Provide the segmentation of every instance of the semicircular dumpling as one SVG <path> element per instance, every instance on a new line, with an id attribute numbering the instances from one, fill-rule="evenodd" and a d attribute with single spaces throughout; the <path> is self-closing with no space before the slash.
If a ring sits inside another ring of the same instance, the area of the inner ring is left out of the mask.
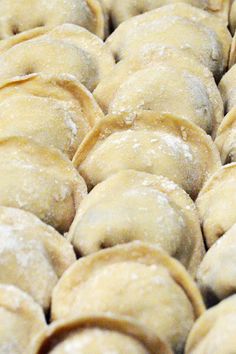
<path id="1" fill-rule="evenodd" d="M 221 303 L 205 312 L 197 321 L 194 325 L 191 331 L 186 345 L 185 352 L 187 354 L 204 354 L 206 353 L 223 354 L 235 353 L 236 342 L 235 339 L 236 324 L 235 320 L 236 312 L 236 294 L 228 299 L 221 302 Z"/>
<path id="2" fill-rule="evenodd" d="M 174 183 L 163 177 L 130 170 L 126 170 L 118 173 L 97 185 L 81 203 L 67 237 L 72 243 L 79 254 L 86 255 L 95 252 L 103 248 L 112 247 L 120 243 L 127 243 L 136 240 L 157 244 L 170 254 L 184 264 L 190 273 L 195 274 L 204 254 L 204 246 L 198 216 L 194 204 L 188 195 Z"/>
<path id="3" fill-rule="evenodd" d="M 101 37 L 104 37 L 104 19 L 101 6 L 98 1 L 94 0 L 50 0 L 49 2 L 40 0 L 1 0 L 0 5 L 0 38 L 2 39 L 7 38 L 36 27 L 51 26 L 51 27 L 65 23 L 71 23 L 82 26 Z"/>
<path id="4" fill-rule="evenodd" d="M 82 353 L 104 354 L 106 352 L 120 354 L 151 354 L 171 354 L 172 352 L 168 345 L 160 340 L 157 335 L 152 333 L 139 323 L 124 316 L 104 315 L 97 315 L 73 318 L 68 320 L 58 321 L 47 328 L 37 340 L 34 346 L 34 354 L 68 354 L 68 349 L 74 352 L 78 350 Z"/>
<path id="5" fill-rule="evenodd" d="M 130 56 L 136 56 L 144 46 L 150 45 L 151 48 L 153 44 L 158 43 L 158 45 L 176 47 L 185 52 L 193 54 L 206 66 L 213 72 L 215 77 L 219 78 L 222 74 L 227 66 L 230 47 L 232 39 L 225 22 L 206 12 L 183 3 L 173 5 L 169 5 L 133 18 L 121 24 L 107 40 L 107 45 L 112 51 L 116 58 L 121 59 Z"/>
<path id="6" fill-rule="evenodd" d="M 10 284 L 16 286 L 30 295 L 43 307 L 46 312 L 49 309 L 51 293 L 58 280 L 64 272 L 76 259 L 72 246 L 58 233 L 51 227 L 43 223 L 35 216 L 22 210 L 0 206 L 0 284 Z"/>
<path id="7" fill-rule="evenodd" d="M 1 324 L 0 335 L 0 350 L 1 354 L 6 354 L 10 353 L 19 354 L 32 354 L 33 343 L 36 338 L 46 327 L 46 322 L 41 307 L 28 295 L 14 286 L 6 285 L 0 285 L 0 320 Z"/>
<path id="8" fill-rule="evenodd" d="M 196 197 L 206 179 L 220 167 L 220 159 L 217 150 L 210 137 L 207 136 L 205 132 L 187 120 L 178 118 L 167 114 L 160 115 L 156 113 L 142 111 L 134 114 L 130 114 L 126 113 L 117 115 L 110 115 L 98 122 L 84 140 L 75 154 L 73 162 L 87 182 L 87 185 L 91 188 L 113 174 L 121 170 L 130 169 L 147 172 L 158 175 L 163 175 L 178 184 L 193 197 Z"/>
<path id="9" fill-rule="evenodd" d="M 132 93 L 135 97 L 140 96 L 140 102 L 129 102 L 133 108 L 141 103 L 142 107 L 159 111 L 161 103 L 166 103 L 163 108 L 167 111 L 171 107 L 174 113 L 179 116 L 194 120 L 204 109 L 204 117 L 199 124 L 206 128 L 214 135 L 219 125 L 223 119 L 223 103 L 212 73 L 195 58 L 187 53 L 183 54 L 180 49 L 168 47 L 162 47 L 157 45 L 151 49 L 149 48 L 140 55 L 135 58 L 127 58 L 119 62 L 103 80 L 98 85 L 93 93 L 98 103 L 105 113 L 112 113 L 113 105 L 114 100 L 115 109 L 118 104 L 119 99 L 126 86 L 132 81 L 138 81 L 135 85 L 129 92 L 128 97 L 121 97 L 121 101 L 128 99 Z M 170 69 L 167 73 L 167 77 L 171 76 L 170 80 L 165 78 L 165 83 L 152 80 L 162 86 L 146 93 L 143 88 L 144 84 L 152 90 L 153 84 L 151 86 L 152 77 L 138 78 L 143 75 L 137 71 L 154 71 L 154 66 L 156 70 L 153 76 L 161 79 L 165 69 Z M 183 97 L 183 92 L 177 100 L 175 85 L 179 86 L 179 82 L 174 82 L 172 75 L 177 76 L 181 76 L 180 80 L 184 81 L 187 86 L 185 94 L 190 95 L 181 106 L 179 103 Z M 170 87 L 169 94 L 174 96 L 174 102 L 169 97 L 163 96 L 164 92 L 168 93 L 167 87 Z M 193 102 L 197 102 L 193 107 Z M 138 88 L 140 93 L 136 92 Z M 200 108 L 200 113 L 197 109 Z"/>
<path id="10" fill-rule="evenodd" d="M 17 77 L 6 81 L 0 84 L 0 139 L 15 136 L 23 136 L 30 138 L 43 145 L 48 146 L 52 146 L 59 149 L 71 159 L 82 141 L 91 128 L 103 115 L 98 105 L 89 91 L 72 76 L 63 74 L 59 75 L 33 74 L 25 77 Z"/>
<path id="11" fill-rule="evenodd" d="M 236 64 L 229 69 L 229 70 L 222 78 L 219 84 L 219 88 L 223 101 L 226 113 L 228 113 L 232 108 L 236 106 Z"/>
<path id="12" fill-rule="evenodd" d="M 236 198 L 236 186 L 235 182 L 236 174 L 236 163 L 231 163 L 220 168 L 206 183 L 200 193 L 196 202 L 201 219 L 203 231 L 206 241 L 208 247 L 211 247 L 232 225 L 236 223 L 236 212 L 235 208 Z"/>
<path id="13" fill-rule="evenodd" d="M 109 113 L 130 112 L 134 112 L 141 110 L 155 111 L 159 113 L 168 113 L 191 121 L 199 126 L 208 133 L 215 132 L 218 125 L 214 114 L 212 105 L 208 95 L 206 87 L 198 77 L 176 67 L 164 64 L 159 65 L 157 64 L 142 70 L 138 71 L 129 77 L 126 81 L 121 84 L 109 106 Z M 223 115 L 218 118 L 223 119 Z"/>
<path id="14" fill-rule="evenodd" d="M 90 90 L 93 90 L 102 78 L 111 71 L 114 65 L 114 60 L 110 51 L 100 39 L 82 27 L 70 24 L 65 24 L 52 29 L 38 29 L 29 31 L 21 34 L 11 39 L 6 40 L 1 43 L 0 50 L 0 77 L 1 81 L 17 76 L 23 76 L 28 74 L 41 72 L 49 74 L 60 74 L 65 73 L 73 75 Z"/>
<path id="15" fill-rule="evenodd" d="M 102 313 L 112 313 L 120 315 L 126 315 L 140 321 L 145 327 L 165 341 L 177 352 L 182 350 L 187 335 L 197 317 L 203 313 L 204 307 L 199 291 L 185 269 L 175 260 L 170 257 L 158 247 L 151 246 L 145 243 L 135 242 L 129 244 L 118 246 L 97 252 L 92 255 L 82 258 L 69 268 L 59 281 L 54 289 L 52 297 L 52 308 L 51 312 L 53 320 L 68 317 L 70 313 L 77 315 L 82 315 Z"/>
<path id="16" fill-rule="evenodd" d="M 0 175 L 0 205 L 18 208 L 31 212 L 37 216 L 46 223 L 51 225 L 61 232 L 67 231 L 74 217 L 77 208 L 82 199 L 86 194 L 86 186 L 84 181 L 67 158 L 56 149 L 44 147 L 28 139 L 17 137 L 0 140 L 0 169 L 2 172 Z"/>
<path id="17" fill-rule="evenodd" d="M 212 0 L 137 0 L 120 0 L 111 2 L 113 1 L 108 2 L 109 6 L 107 6 L 109 10 L 113 25 L 116 27 L 122 22 L 126 21 L 130 18 L 144 13 L 160 7 L 181 2 L 206 10 L 223 18 L 227 20 L 228 13 L 229 7 L 229 0 L 221 1 L 223 0 L 210 1 Z M 105 2 L 105 0 L 101 0 L 101 2 Z"/>
<path id="18" fill-rule="evenodd" d="M 218 129 L 215 142 L 218 149 L 220 153 L 222 162 L 223 164 L 232 162 L 236 162 L 236 105 L 235 107 L 231 109 L 229 113 L 226 115 Z"/>
<path id="19" fill-rule="evenodd" d="M 214 245 L 209 249 L 202 262 L 198 270 L 197 275 L 197 279 L 199 287 L 207 302 L 210 303 L 213 301 L 219 301 L 235 293 L 236 293 L 235 269 L 236 261 L 236 224 L 234 224 L 220 239 L 216 241 Z"/>

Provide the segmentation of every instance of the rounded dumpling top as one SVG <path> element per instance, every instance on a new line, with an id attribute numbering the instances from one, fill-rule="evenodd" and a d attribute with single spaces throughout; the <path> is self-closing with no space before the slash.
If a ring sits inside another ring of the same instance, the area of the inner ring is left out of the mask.
<path id="1" fill-rule="evenodd" d="M 0 7 L 0 38 L 2 39 L 10 37 L 22 32 L 38 27 L 51 26 L 51 27 L 65 23 L 71 23 L 82 26 L 101 37 L 104 37 L 104 18 L 100 4 L 97 0 L 50 0 L 50 2 L 43 0 L 1 0 Z"/>
<path id="2" fill-rule="evenodd" d="M 48 327 L 35 343 L 34 354 L 69 354 L 73 351 L 79 350 L 84 353 L 104 354 L 104 351 L 114 352 L 118 354 L 126 354 L 127 350 L 131 354 L 171 354 L 172 352 L 168 345 L 160 340 L 156 335 L 152 334 L 137 322 L 124 316 L 102 315 L 97 315 L 74 318 L 66 320 L 57 321 Z"/>
<path id="3" fill-rule="evenodd" d="M 32 354 L 32 348 L 34 340 L 46 327 L 46 322 L 41 307 L 28 295 L 14 286 L 6 285 L 0 285 L 0 320 L 2 324 L 0 331 L 0 352 L 4 354 L 10 353 L 19 354 L 25 353 L 26 354 Z"/>
<path id="4" fill-rule="evenodd" d="M 187 335 L 195 320 L 205 310 L 199 291 L 189 275 L 180 263 L 170 257 L 158 247 L 137 241 L 126 245 L 118 246 L 97 252 L 74 263 L 64 274 L 54 289 L 52 299 L 52 320 L 66 318 L 71 313 L 81 315 L 100 313 L 111 313 L 128 316 L 138 320 L 163 340 L 170 344 L 174 350 L 181 351 Z"/>

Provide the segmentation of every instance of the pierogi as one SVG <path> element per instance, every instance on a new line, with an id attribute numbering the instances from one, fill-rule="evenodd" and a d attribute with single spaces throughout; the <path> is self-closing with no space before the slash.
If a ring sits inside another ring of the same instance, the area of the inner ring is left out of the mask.
<path id="1" fill-rule="evenodd" d="M 91 188 L 116 172 L 127 169 L 131 169 L 164 176 L 178 184 L 194 198 L 195 198 L 205 182 L 220 166 L 220 160 L 218 152 L 210 137 L 202 130 L 187 120 L 178 118 L 167 114 L 161 115 L 153 112 L 141 111 L 132 115 L 127 113 L 114 115 L 110 115 L 98 122 L 84 140 L 78 149 L 73 160 L 74 164 L 86 181 L 89 188 Z"/>
<path id="2" fill-rule="evenodd" d="M 110 248 L 80 259 L 66 271 L 54 289 L 52 297 L 52 307 L 51 314 L 53 320 L 66 318 L 72 313 L 80 316 L 103 313 L 109 313 L 128 316 L 141 322 L 147 329 L 156 334 L 170 345 L 174 351 L 181 352 L 188 334 L 194 322 L 204 311 L 204 305 L 199 291 L 191 278 L 181 264 L 169 256 L 158 247 L 139 242 L 134 242 L 129 244 Z"/>

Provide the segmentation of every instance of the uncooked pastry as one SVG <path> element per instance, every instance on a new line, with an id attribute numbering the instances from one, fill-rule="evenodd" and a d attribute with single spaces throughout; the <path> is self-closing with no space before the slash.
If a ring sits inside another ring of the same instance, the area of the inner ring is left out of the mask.
<path id="1" fill-rule="evenodd" d="M 193 120 L 214 136 L 217 129 L 223 118 L 223 106 L 222 99 L 212 74 L 209 70 L 205 67 L 194 57 L 176 48 L 157 46 L 149 47 L 142 51 L 142 55 L 125 59 L 118 63 L 114 68 L 98 85 L 93 93 L 98 103 L 105 113 L 112 113 L 112 109 L 121 109 L 124 104 L 123 100 L 127 100 L 125 108 L 128 102 L 133 109 L 140 105 L 145 109 L 152 109 L 160 112 L 161 106 L 166 112 L 171 110 L 173 114 L 189 120 Z M 178 75 L 187 88 L 177 97 L 176 86 L 178 87 L 180 83 L 172 78 Z M 154 70 L 155 65 L 155 70 L 154 77 L 160 78 L 155 80 L 150 76 L 143 77 L 144 72 L 148 74 Z M 128 95 L 125 95 L 125 87 L 135 81 L 135 84 L 129 90 Z M 159 82 L 166 68 L 168 71 L 163 81 Z M 143 89 L 144 84 L 149 87 L 149 92 Z M 140 96 L 140 100 L 136 101 L 137 96 Z M 131 102 L 130 98 L 130 94 L 133 98 Z M 137 73 L 142 70 L 143 74 Z M 184 105 L 182 101 L 185 96 Z M 166 88 L 170 88 L 169 93 Z"/>
<path id="2" fill-rule="evenodd" d="M 236 1 L 233 0 L 233 1 L 230 12 L 230 28 L 233 35 L 235 33 L 236 25 Z"/>
<path id="3" fill-rule="evenodd" d="M 32 348 L 33 342 L 37 335 L 46 328 L 46 324 L 42 309 L 38 304 L 34 302 L 32 298 L 14 286 L 6 285 L 0 285 L 0 324 L 1 322 L 0 331 L 0 350 L 1 354 L 32 354 Z"/>
<path id="4" fill-rule="evenodd" d="M 228 299 L 223 301 L 218 305 L 207 311 L 203 315 L 195 324 L 191 332 L 187 342 L 185 353 L 188 354 L 235 354 L 236 342 L 235 338 L 236 324 L 235 320 L 236 312 L 236 294 Z"/>
<path id="5" fill-rule="evenodd" d="M 0 140 L 0 170 L 2 171 L 0 175 L 0 205 L 18 208 L 31 212 L 48 224 L 52 225 L 61 232 L 67 231 L 74 217 L 76 210 L 82 199 L 86 194 L 86 186 L 84 181 L 74 168 L 71 162 L 58 150 L 44 147 L 28 139 L 16 137 Z"/>
<path id="6" fill-rule="evenodd" d="M 236 223 L 236 211 L 235 207 L 236 199 L 236 185 L 235 181 L 236 175 L 236 163 L 231 163 L 220 168 L 206 183 L 200 193 L 196 202 L 201 219 L 203 231 L 208 247 L 211 247 L 225 232 L 229 230 L 232 225 Z"/>
<path id="7" fill-rule="evenodd" d="M 220 153 L 222 162 L 223 164 L 232 162 L 236 162 L 236 107 L 233 107 L 230 112 L 226 115 L 218 129 L 216 138 L 215 142 Z"/>
<path id="8" fill-rule="evenodd" d="M 186 120 L 169 115 L 160 115 L 156 113 L 142 111 L 135 114 L 130 114 L 110 115 L 98 122 L 84 140 L 74 157 L 74 164 L 85 179 L 89 188 L 94 186 L 113 174 L 121 170 L 130 169 L 147 172 L 158 175 L 163 175 L 178 184 L 195 199 L 203 184 L 220 166 L 220 160 L 218 152 L 210 137 L 201 129 L 194 124 Z"/>
<path id="9" fill-rule="evenodd" d="M 35 216 L 27 212 L 17 209 L 4 207 L 0 207 L 0 284 L 10 284 L 16 286 L 30 295 L 43 307 L 46 312 L 49 309 L 51 293 L 58 280 L 64 272 L 76 259 L 72 246 L 58 233 L 51 227 L 43 223 Z"/>
<path id="10" fill-rule="evenodd" d="M 36 27 L 41 27 L 48 26 L 53 27 L 65 23 L 72 23 L 83 27 L 103 38 L 104 34 L 104 19 L 102 9 L 98 1 L 96 0 L 26 0 L 1 0 L 0 5 L 0 39 L 7 38 Z"/>
<path id="11" fill-rule="evenodd" d="M 174 183 L 163 177 L 130 170 L 126 170 L 118 173 L 97 185 L 81 203 L 69 232 L 68 237 L 79 254 L 86 255 L 97 251 L 103 248 L 112 247 L 117 244 L 130 242 L 136 240 L 157 244 L 172 256 L 176 258 L 194 275 L 202 259 L 204 252 L 204 247 L 199 220 L 194 204 L 188 195 Z"/>
<path id="12" fill-rule="evenodd" d="M 236 293 L 236 271 L 235 273 L 236 265 L 236 224 L 235 224 L 209 249 L 202 262 L 199 268 L 197 276 L 198 283 L 201 290 L 205 297 L 208 302 L 212 301 L 218 301 L 223 299 L 235 293 Z"/>
<path id="13" fill-rule="evenodd" d="M 103 115 L 98 105 L 89 91 L 73 77 L 65 74 L 57 75 L 34 74 L 23 77 L 17 77 L 6 81 L 0 84 L 0 139 L 15 136 L 23 136 L 30 138 L 43 145 L 57 148 L 72 159 L 79 145 L 90 130 L 94 123 L 103 117 Z"/>
<path id="14" fill-rule="evenodd" d="M 236 106 L 236 64 L 230 68 L 230 69 L 222 78 L 219 84 L 219 88 L 223 101 L 226 113 L 230 112 L 231 109 Z"/>
<path id="15" fill-rule="evenodd" d="M 206 66 L 212 71 L 217 79 L 220 78 L 227 66 L 231 42 L 232 38 L 227 28 L 226 23 L 215 16 L 187 4 L 181 3 L 165 6 L 130 19 L 120 25 L 108 39 L 106 43 L 118 60 L 130 56 L 136 56 L 139 51 L 145 46 L 151 46 L 155 44 L 166 46 L 176 47 L 185 52 L 193 54 Z"/>
<path id="16" fill-rule="evenodd" d="M 114 60 L 111 52 L 99 38 L 83 28 L 72 24 L 64 24 L 53 29 L 45 28 L 28 31 L 6 40 L 0 44 L 0 77 L 1 81 L 17 76 L 23 76 L 28 74 L 41 72 L 49 74 L 58 74 L 65 73 L 73 75 L 90 90 L 93 90 L 104 76 L 108 74 L 114 65 Z"/>
<path id="17" fill-rule="evenodd" d="M 86 315 L 100 313 L 110 313 L 128 316 L 140 321 L 151 333 L 155 333 L 163 340 L 170 344 L 173 350 L 177 352 L 182 350 L 188 333 L 194 322 L 204 311 L 204 307 L 200 293 L 193 281 L 184 268 L 179 262 L 170 257 L 158 247 L 151 246 L 146 243 L 134 242 L 128 244 L 107 249 L 83 258 L 76 262 L 67 270 L 57 284 L 53 291 L 51 312 L 53 320 L 65 318 L 71 314 Z"/>
<path id="18" fill-rule="evenodd" d="M 170 0 L 115 0 L 100 0 L 101 2 L 106 4 L 106 7 L 110 14 L 114 27 L 116 27 L 122 22 L 130 18 L 144 13 L 152 10 L 156 8 L 170 4 L 174 4 L 179 2 L 183 2 L 210 12 L 219 16 L 228 21 L 229 0 Z"/>
<path id="19" fill-rule="evenodd" d="M 78 351 L 82 354 L 88 353 L 97 354 L 111 353 L 122 354 L 171 354 L 172 352 L 168 345 L 160 340 L 156 334 L 152 334 L 144 327 L 137 322 L 130 319 L 124 316 L 104 315 L 98 316 L 80 317 L 67 320 L 58 321 L 50 326 L 44 332 L 36 341 L 33 354 L 70 354 Z"/>

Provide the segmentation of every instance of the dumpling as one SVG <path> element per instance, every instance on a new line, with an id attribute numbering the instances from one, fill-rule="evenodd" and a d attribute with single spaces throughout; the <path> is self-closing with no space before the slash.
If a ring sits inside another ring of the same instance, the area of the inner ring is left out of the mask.
<path id="1" fill-rule="evenodd" d="M 95 88 L 102 78 L 110 72 L 114 65 L 114 59 L 110 51 L 100 39 L 82 27 L 70 24 L 65 24 L 52 29 L 37 29 L 26 32 L 7 40 L 3 41 L 0 46 L 0 81 L 9 79 L 15 76 L 21 76 L 41 72 L 49 74 L 60 74 L 65 73 L 73 75 L 91 91 Z"/>
<path id="2" fill-rule="evenodd" d="M 128 316 L 140 321 L 147 329 L 156 334 L 170 345 L 174 351 L 181 352 L 188 333 L 197 317 L 203 313 L 204 307 L 199 291 L 189 275 L 181 265 L 159 248 L 138 242 L 134 242 L 130 244 L 110 248 L 80 259 L 72 265 L 62 277 L 54 289 L 52 297 L 52 307 L 51 312 L 53 320 L 67 318 L 70 314 L 83 316 L 92 314 L 109 313 Z"/>
<path id="3" fill-rule="evenodd" d="M 72 243 L 79 254 L 87 255 L 103 248 L 111 247 L 120 243 L 126 243 L 136 240 L 144 241 L 159 245 L 171 255 L 179 260 L 194 276 L 204 254 L 204 246 L 198 216 L 194 204 L 188 195 L 174 183 L 163 177 L 129 170 L 125 170 L 114 175 L 95 187 L 81 203 L 67 237 Z"/>
<path id="4" fill-rule="evenodd" d="M 162 115 L 151 112 L 140 111 L 134 114 L 130 114 L 126 113 L 117 115 L 110 115 L 98 122 L 84 140 L 74 157 L 73 161 L 75 166 L 80 172 L 85 179 L 89 188 L 94 186 L 113 174 L 121 170 L 130 169 L 141 171 L 164 176 L 178 184 L 194 198 L 196 197 L 206 179 L 220 167 L 220 160 L 218 152 L 210 137 L 209 137 L 198 127 L 184 119 L 176 118 L 168 114 Z"/>
<path id="5" fill-rule="evenodd" d="M 99 83 L 94 92 L 95 98 L 105 113 L 112 113 L 113 109 L 122 109 L 122 107 L 134 109 L 141 105 L 145 109 L 152 109 L 160 112 L 162 104 L 164 111 L 171 111 L 176 115 L 192 120 L 199 124 L 214 136 L 217 128 L 223 119 L 223 105 L 222 100 L 214 79 L 212 73 L 195 58 L 188 54 L 183 54 L 180 49 L 168 47 L 164 48 L 156 45 L 152 49 L 148 48 L 135 58 L 127 58 L 119 62 L 103 80 Z M 179 95 L 177 100 L 177 94 L 175 85 L 179 86 L 187 86 L 186 90 Z M 130 84 L 135 81 L 135 85 L 129 91 L 128 95 L 121 96 L 122 94 Z M 176 75 L 184 84 L 180 85 L 179 80 L 173 81 Z M 144 73 L 153 75 L 155 69 L 154 77 L 150 76 L 143 77 Z M 164 82 L 160 81 L 163 75 L 166 75 Z M 135 101 L 139 95 L 141 100 Z M 185 96 L 184 104 L 181 102 Z M 128 98 L 132 95 L 132 101 Z M 147 88 L 150 90 L 146 93 Z M 160 83 L 161 87 L 157 87 Z"/>
<path id="6" fill-rule="evenodd" d="M 0 84 L 0 139 L 15 136 L 24 136 L 32 139 L 46 146 L 52 146 L 59 149 L 71 159 L 72 159 L 79 145 L 90 130 L 94 123 L 103 117 L 103 115 L 98 105 L 89 91 L 73 77 L 65 74 L 57 75 L 37 74 L 33 74 L 28 76 L 14 78 L 6 81 Z"/>
<path id="7" fill-rule="evenodd" d="M 37 27 L 52 26 L 50 27 L 65 23 L 71 23 L 82 26 L 101 37 L 104 37 L 104 19 L 102 9 L 98 1 L 96 0 L 52 0 L 48 1 L 36 0 L 1 0 L 0 5 L 0 39 L 8 38 L 8 37 L 13 36 L 21 32 Z"/>
<path id="8" fill-rule="evenodd" d="M 119 88 L 115 94 L 112 101 L 109 106 L 109 113 L 130 112 L 134 112 L 141 110 L 155 111 L 159 113 L 169 113 L 189 120 L 198 125 L 208 133 L 215 132 L 218 124 L 214 115 L 213 108 L 206 88 L 202 81 L 196 76 L 184 70 L 181 70 L 176 67 L 165 64 L 160 65 L 156 64 L 142 70 L 138 71 L 129 77 Z M 218 118 L 220 122 L 223 119 L 223 115 Z"/>
<path id="9" fill-rule="evenodd" d="M 0 140 L 0 170 L 2 171 L 0 175 L 0 205 L 18 208 L 31 212 L 37 216 L 46 223 L 51 225 L 61 232 L 67 231 L 72 222 L 77 208 L 83 198 L 86 194 L 86 186 L 84 181 L 75 169 L 70 161 L 56 149 L 48 148 L 42 146 L 28 139 L 17 137 Z"/>
<path id="10" fill-rule="evenodd" d="M 16 286 L 30 295 L 43 307 L 46 312 L 49 308 L 51 293 L 59 278 L 64 272 L 76 259 L 72 246 L 58 233 L 51 227 L 45 224 L 33 215 L 22 210 L 4 207 L 0 207 L 0 284 L 10 284 Z"/>
<path id="11" fill-rule="evenodd" d="M 236 163 L 231 163 L 221 168 L 207 181 L 200 193 L 196 202 L 201 219 L 203 231 L 206 241 L 208 247 L 211 247 L 232 225 L 236 223 L 236 212 L 235 208 L 236 198 L 236 185 L 235 181 L 236 177 Z"/>
<path id="12" fill-rule="evenodd" d="M 198 320 L 193 327 L 189 337 L 187 343 L 185 350 L 185 354 L 231 354 L 235 353 L 236 343 L 235 337 L 236 325 L 235 319 L 236 313 L 236 295 L 226 300 L 223 301 L 218 305 L 205 312 Z"/>
<path id="13" fill-rule="evenodd" d="M 137 0 L 121 0 L 117 1 L 110 1 L 111 5 L 107 8 L 110 10 L 113 26 L 116 27 L 122 22 L 130 18 L 144 13 L 152 10 L 156 8 L 170 4 L 174 4 L 179 2 L 183 2 L 203 9 L 218 15 L 227 20 L 227 18 L 229 7 L 229 0 L 218 0 L 214 1 L 208 0 Z M 107 0 L 102 0 L 102 2 L 105 1 Z"/>
<path id="14" fill-rule="evenodd" d="M 7 354 L 11 353 L 18 354 L 32 354 L 32 347 L 35 339 L 46 327 L 46 322 L 41 307 L 28 295 L 14 286 L 4 285 L 0 285 L 0 320 L 1 324 L 0 329 L 0 350 L 1 354 Z"/>
<path id="15" fill-rule="evenodd" d="M 219 84 L 219 89 L 223 100 L 226 113 L 228 113 L 232 108 L 236 106 L 236 64 L 235 63 L 230 69 L 222 78 Z"/>
<path id="16" fill-rule="evenodd" d="M 222 162 L 223 164 L 232 162 L 236 162 L 236 105 L 225 117 L 218 129 L 216 138 L 215 142 L 217 146 L 220 153 Z"/>
<path id="17" fill-rule="evenodd" d="M 236 293 L 236 274 L 235 270 L 236 260 L 236 224 L 234 224 L 208 251 L 203 260 L 199 268 L 197 275 L 198 284 L 204 296 L 209 304 L 213 301 L 219 301 L 235 293 Z"/>
<path id="18" fill-rule="evenodd" d="M 58 321 L 48 327 L 37 340 L 34 346 L 34 354 L 70 354 L 79 352 L 81 354 L 102 354 L 106 353 L 127 354 L 173 354 L 168 345 L 159 339 L 157 334 L 152 334 L 137 322 L 130 319 L 124 316 L 103 315 L 95 316 L 80 317 L 67 320 Z"/>
<path id="19" fill-rule="evenodd" d="M 236 2 L 233 0 L 232 5 L 230 11 L 230 27 L 231 31 L 234 35 L 236 27 Z"/>
<path id="20" fill-rule="evenodd" d="M 152 47 L 153 44 L 175 47 L 182 49 L 183 53 L 187 52 L 193 54 L 206 66 L 212 71 L 217 79 L 221 76 L 227 66 L 231 42 L 232 39 L 225 22 L 206 12 L 183 3 L 165 6 L 131 19 L 121 24 L 107 40 L 107 45 L 112 51 L 114 55 L 117 59 L 122 59 L 129 56 L 136 56 L 144 46 L 148 46 Z"/>

